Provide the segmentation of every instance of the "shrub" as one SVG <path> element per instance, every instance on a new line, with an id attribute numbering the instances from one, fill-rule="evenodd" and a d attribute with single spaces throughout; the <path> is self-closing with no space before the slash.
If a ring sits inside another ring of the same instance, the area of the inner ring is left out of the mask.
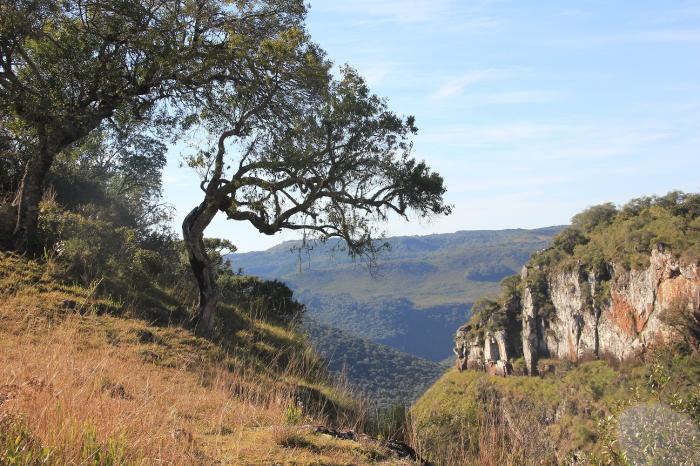
<path id="1" fill-rule="evenodd" d="M 667 308 L 660 315 L 660 320 L 671 328 L 682 338 L 684 343 L 696 354 L 700 351 L 700 303 L 696 303 L 684 296 L 673 299 Z"/>
<path id="2" fill-rule="evenodd" d="M 222 270 L 218 279 L 222 294 L 222 300 L 227 303 L 234 304 L 246 310 L 255 317 L 288 320 L 292 320 L 300 316 L 304 310 L 304 306 L 293 299 L 293 291 L 282 282 L 275 280 L 263 280 L 250 276 L 234 275 L 230 271 Z"/>

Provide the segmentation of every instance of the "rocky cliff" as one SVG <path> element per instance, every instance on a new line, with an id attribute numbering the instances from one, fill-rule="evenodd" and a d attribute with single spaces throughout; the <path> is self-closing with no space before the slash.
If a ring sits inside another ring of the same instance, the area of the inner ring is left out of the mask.
<path id="1" fill-rule="evenodd" d="M 538 359 L 542 357 L 551 357 L 576 361 L 588 357 L 608 357 L 623 360 L 642 353 L 650 346 L 669 340 L 675 331 L 662 321 L 663 314 L 679 306 L 697 308 L 700 304 L 700 276 L 696 264 L 683 264 L 670 253 L 659 247 L 652 252 L 647 268 L 636 270 L 627 270 L 611 262 L 610 283 L 604 288 L 598 278 L 583 271 L 560 272 L 549 275 L 549 297 L 555 310 L 549 315 L 541 316 L 532 298 L 532 290 L 527 285 L 524 291 L 522 313 L 523 330 L 522 335 L 523 354 L 528 372 L 535 373 Z M 526 281 L 529 270 L 524 267 L 522 275 Z"/>
<path id="2" fill-rule="evenodd" d="M 651 252 L 646 268 L 628 269 L 613 262 L 607 262 L 602 273 L 592 273 L 580 265 L 554 271 L 530 264 L 521 271 L 519 310 L 516 317 L 522 324 L 520 335 L 503 325 L 494 325 L 494 314 L 489 315 L 488 319 L 470 323 L 457 330 L 455 351 L 458 369 L 480 369 L 506 376 L 511 370 L 510 363 L 514 357 L 523 356 L 526 373 L 534 374 L 538 373 L 538 360 L 545 358 L 566 359 L 575 362 L 583 359 L 604 357 L 623 360 L 643 354 L 651 346 L 665 342 L 674 337 L 675 330 L 666 323 L 665 313 L 689 311 L 691 315 L 700 313 L 700 273 L 696 263 L 685 263 L 659 245 Z M 508 352 L 508 346 L 516 347 L 515 351 Z"/>

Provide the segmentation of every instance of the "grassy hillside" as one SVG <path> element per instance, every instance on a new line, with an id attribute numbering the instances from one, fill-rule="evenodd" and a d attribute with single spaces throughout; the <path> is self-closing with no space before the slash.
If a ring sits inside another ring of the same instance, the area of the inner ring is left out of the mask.
<path id="1" fill-rule="evenodd" d="M 249 309 L 227 306 L 221 309 L 225 329 L 216 341 L 200 339 L 184 328 L 166 325 L 156 326 L 138 317 L 140 310 L 97 292 L 98 286 L 87 287 L 66 283 L 54 276 L 51 262 L 43 264 L 0 252 L 0 464 L 337 464 L 396 464 L 404 460 L 395 459 L 387 445 L 367 437 L 342 440 L 302 425 L 321 424 L 355 427 L 362 421 L 360 405 L 332 383 L 319 359 L 302 336 L 287 324 L 259 318 Z M 164 290 L 151 298 L 152 312 L 170 313 L 177 302 Z"/>
<path id="2" fill-rule="evenodd" d="M 305 326 L 316 349 L 328 361 L 330 370 L 343 376 L 357 392 L 377 403 L 381 408 L 387 408 L 397 404 L 410 404 L 414 401 L 447 370 L 443 365 L 400 352 L 388 346 L 378 344 L 366 339 L 352 336 L 334 328 L 317 323 L 312 320 L 306 320 Z"/>
<path id="3" fill-rule="evenodd" d="M 604 361 L 587 362 L 576 367 L 552 361 L 557 367 L 557 371 L 542 378 L 522 376 L 503 378 L 489 376 L 481 372 L 451 370 L 423 395 L 412 409 L 418 451 L 428 459 L 442 465 L 501 465 L 611 464 L 620 465 L 643 464 L 700 464 L 700 359 L 676 349 L 655 352 L 645 363 L 636 362 L 622 367 L 612 367 Z"/>

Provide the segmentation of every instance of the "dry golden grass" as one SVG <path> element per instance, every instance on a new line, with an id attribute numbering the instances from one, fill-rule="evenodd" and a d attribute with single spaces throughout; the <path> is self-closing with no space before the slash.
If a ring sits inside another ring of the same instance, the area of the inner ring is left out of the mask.
<path id="1" fill-rule="evenodd" d="M 329 422 L 332 418 L 349 426 L 360 421 L 352 417 L 356 407 L 347 395 L 317 377 L 317 357 L 306 349 L 298 336 L 289 328 L 239 316 L 241 323 L 232 336 L 234 343 L 218 345 L 196 337 L 182 328 L 152 327 L 145 322 L 102 313 L 119 308 L 119 304 L 95 297 L 91 290 L 58 284 L 40 264 L 14 256 L 0 255 L 0 463 L 39 464 L 381 464 L 388 460 L 371 445 L 315 435 L 290 425 Z M 281 441 L 281 435 L 298 441 Z"/>

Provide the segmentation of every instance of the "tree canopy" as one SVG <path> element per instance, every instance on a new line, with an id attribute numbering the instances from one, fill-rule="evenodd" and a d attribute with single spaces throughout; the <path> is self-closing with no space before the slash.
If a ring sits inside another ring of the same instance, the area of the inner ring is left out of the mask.
<path id="1" fill-rule="evenodd" d="M 215 302 L 216 294 L 201 239 L 204 230 L 218 212 L 224 212 L 229 219 L 248 222 L 261 233 L 271 235 L 285 229 L 303 231 L 305 238 L 341 238 L 351 254 L 372 256 L 376 249 L 377 223 L 386 220 L 391 212 L 406 218 L 411 210 L 421 216 L 450 213 L 451 207 L 442 201 L 445 190 L 442 177 L 431 171 L 426 164 L 411 157 L 411 136 L 417 132 L 413 117 L 402 118 L 389 110 L 386 101 L 371 93 L 362 78 L 351 67 L 342 67 L 339 79 L 332 78 L 322 54 L 300 31 L 292 30 L 263 50 L 262 66 L 253 68 L 260 75 L 255 85 L 243 91 L 225 85 L 215 89 L 199 121 L 210 134 L 218 136 L 211 148 L 206 148 L 189 159 L 190 165 L 201 170 L 204 199 L 183 222 L 183 235 L 189 248 L 194 269 L 202 271 L 199 281 L 202 292 L 202 305 L 207 327 L 211 323 L 205 302 Z"/>
<path id="2" fill-rule="evenodd" d="M 14 243 L 20 249 L 30 247 L 36 232 L 38 205 L 46 177 L 58 153 L 79 141 L 118 113 L 137 120 L 168 121 L 185 114 L 207 87 L 228 81 L 245 88 L 250 82 L 238 72 L 244 64 L 266 40 L 301 23 L 305 13 L 303 2 L 295 0 L 245 0 L 233 2 L 218 0 L 126 0 L 117 2 L 104 0 L 12 0 L 0 2 L 0 112 L 3 116 L 0 149 L 5 157 L 19 160 L 23 173 L 16 200 L 18 212 Z M 2 142 L 7 132 L 11 134 L 10 145 Z"/>

